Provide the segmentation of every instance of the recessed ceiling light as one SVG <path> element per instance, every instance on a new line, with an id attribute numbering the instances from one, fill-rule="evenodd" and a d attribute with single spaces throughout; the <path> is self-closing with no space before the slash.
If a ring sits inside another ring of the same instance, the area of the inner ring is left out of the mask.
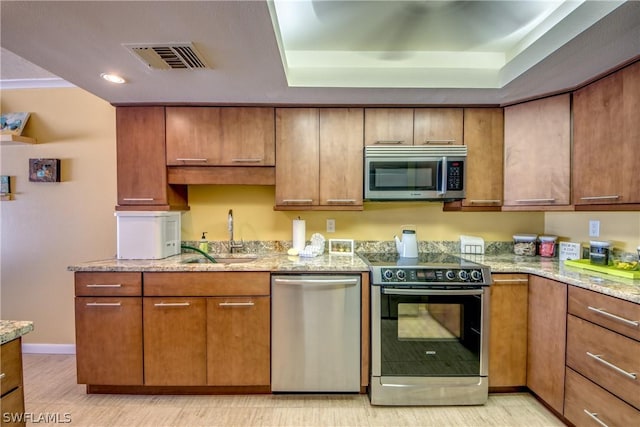
<path id="1" fill-rule="evenodd" d="M 121 84 L 126 83 L 125 79 L 117 75 L 113 74 L 106 73 L 102 73 L 101 76 L 104 79 L 112 83 Z"/>

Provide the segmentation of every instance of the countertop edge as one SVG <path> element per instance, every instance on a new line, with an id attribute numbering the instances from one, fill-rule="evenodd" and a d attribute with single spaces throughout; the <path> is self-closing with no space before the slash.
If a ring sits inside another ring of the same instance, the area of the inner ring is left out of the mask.
<path id="1" fill-rule="evenodd" d="M 34 330 L 33 322 L 31 321 L 0 320 L 0 344 L 4 344 L 22 336 Z"/>

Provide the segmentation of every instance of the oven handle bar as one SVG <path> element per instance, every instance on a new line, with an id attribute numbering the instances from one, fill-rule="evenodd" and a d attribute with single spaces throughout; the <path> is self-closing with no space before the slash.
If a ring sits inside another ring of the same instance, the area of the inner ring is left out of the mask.
<path id="1" fill-rule="evenodd" d="M 394 288 L 392 289 L 384 287 L 381 290 L 383 294 L 392 295 L 453 295 L 451 294 L 460 295 L 480 295 L 484 294 L 484 289 L 462 289 L 464 290 L 457 289 L 453 290 L 439 289 L 404 289 Z"/>

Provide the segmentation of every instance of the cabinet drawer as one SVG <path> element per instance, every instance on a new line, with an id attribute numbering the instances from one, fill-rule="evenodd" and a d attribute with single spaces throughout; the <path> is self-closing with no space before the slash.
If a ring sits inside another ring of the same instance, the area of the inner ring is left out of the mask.
<path id="1" fill-rule="evenodd" d="M 75 296 L 141 296 L 142 292 L 142 273 L 138 272 L 75 272 Z"/>
<path id="2" fill-rule="evenodd" d="M 144 273 L 144 296 L 221 296 L 270 295 L 270 274 L 266 272 L 191 272 L 187 273 L 177 272 L 161 272 L 157 273 Z"/>
<path id="3" fill-rule="evenodd" d="M 22 383 L 22 370 L 21 347 L 21 339 L 15 339 L 2 345 L 0 351 L 1 362 L 0 365 L 0 375 L 3 375 L 0 379 L 0 395 L 4 396 L 7 393 L 19 387 Z"/>
<path id="4" fill-rule="evenodd" d="M 640 304 L 622 300 L 595 292 L 569 285 L 568 306 L 569 313 L 625 335 L 636 340 L 640 340 L 640 328 L 638 324 L 640 321 Z"/>
<path id="5" fill-rule="evenodd" d="M 577 426 L 589 426 L 600 427 L 604 425 L 611 427 L 619 426 L 623 427 L 637 425 L 640 415 L 639 411 L 571 369 L 567 367 L 566 378 L 564 417 Z"/>
<path id="6" fill-rule="evenodd" d="M 3 396 L 0 400 L 0 407 L 2 408 L 1 423 L 2 427 L 17 426 L 26 426 L 25 420 L 24 393 L 23 387 L 20 387 Z M 6 419 L 9 422 L 5 422 Z"/>
<path id="7" fill-rule="evenodd" d="M 567 325 L 567 365 L 609 391 L 635 407 L 640 408 L 640 382 L 636 376 L 640 371 L 640 342 L 633 340 L 574 316 L 568 314 Z"/>

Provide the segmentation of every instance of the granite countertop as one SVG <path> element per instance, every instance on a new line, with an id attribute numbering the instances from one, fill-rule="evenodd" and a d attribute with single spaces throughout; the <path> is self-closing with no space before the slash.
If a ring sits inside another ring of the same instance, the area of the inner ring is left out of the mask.
<path id="1" fill-rule="evenodd" d="M 28 321 L 0 320 L 0 344 L 6 343 L 24 335 L 33 330 L 33 322 Z"/>
<path id="2" fill-rule="evenodd" d="M 201 271 L 256 271 L 279 272 L 361 272 L 368 271 L 368 266 L 359 256 L 331 255 L 327 254 L 312 258 L 297 257 L 275 252 L 259 254 L 257 259 L 249 262 L 223 264 L 203 263 L 190 264 L 185 262 L 202 256 L 194 254 L 182 254 L 159 260 L 120 260 L 114 259 L 86 262 L 67 267 L 71 271 L 134 271 L 153 272 L 182 271 L 186 272 Z M 640 280 L 627 279 L 566 266 L 555 258 L 551 258 L 518 256 L 510 253 L 496 255 L 462 255 L 462 257 L 491 267 L 492 273 L 516 273 L 533 274 L 640 304 Z M 246 257 L 246 254 L 221 254 L 225 257 Z"/>

